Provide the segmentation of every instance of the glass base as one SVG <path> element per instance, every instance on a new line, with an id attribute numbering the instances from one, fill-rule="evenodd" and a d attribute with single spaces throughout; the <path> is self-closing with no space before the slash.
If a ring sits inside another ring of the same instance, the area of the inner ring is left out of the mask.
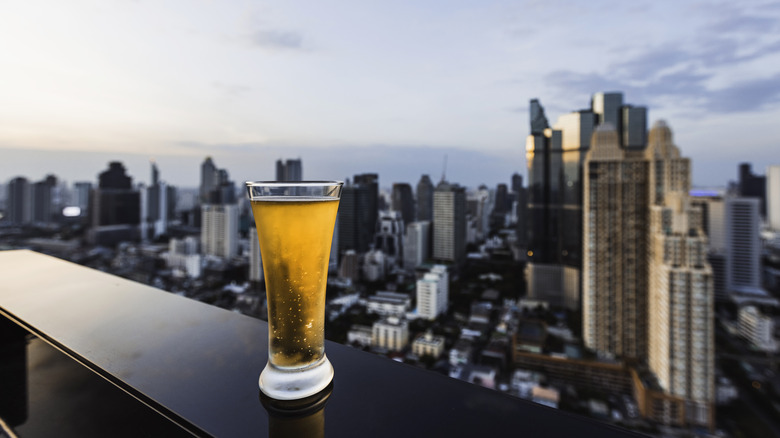
<path id="1" fill-rule="evenodd" d="M 334 377 L 334 370 L 328 359 L 323 355 L 322 359 L 314 365 L 301 370 L 286 370 L 275 367 L 269 362 L 262 372 L 259 378 L 259 388 L 268 397 L 279 400 L 297 400 L 317 394 L 328 386 Z"/>

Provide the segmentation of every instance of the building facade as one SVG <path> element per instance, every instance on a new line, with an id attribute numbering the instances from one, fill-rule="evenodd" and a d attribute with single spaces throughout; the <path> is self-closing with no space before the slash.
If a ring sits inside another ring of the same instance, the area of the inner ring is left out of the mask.
<path id="1" fill-rule="evenodd" d="M 684 400 L 684 417 L 687 424 L 714 427 L 715 378 L 714 329 L 714 300 L 712 270 L 707 261 L 708 240 L 703 231 L 701 210 L 690 203 L 690 160 L 680 156 L 680 150 L 673 144 L 671 130 L 662 122 L 657 122 L 650 133 L 646 154 L 650 164 L 650 235 L 649 250 L 648 365 L 665 393 Z"/>
<path id="2" fill-rule="evenodd" d="M 204 255 L 213 256 L 227 259 L 236 256 L 238 251 L 238 208 L 236 204 L 206 204 L 201 207 L 202 214 L 201 243 L 202 251 Z"/>
<path id="3" fill-rule="evenodd" d="M 441 262 L 460 263 L 465 259 L 466 251 L 466 195 L 463 187 L 443 181 L 437 185 L 433 198 L 433 244 L 432 255 L 434 259 Z"/>
<path id="4" fill-rule="evenodd" d="M 647 273 L 648 187 L 648 163 L 641 152 L 637 154 L 620 147 L 618 132 L 608 123 L 597 128 L 585 160 L 584 197 L 584 247 L 582 308 L 584 344 L 602 356 L 641 359 L 647 356 L 647 309 L 648 277 Z"/>
<path id="5" fill-rule="evenodd" d="M 446 313 L 449 302 L 449 275 L 446 266 L 440 265 L 435 265 L 432 269 L 416 282 L 417 311 L 418 317 L 430 320 L 434 320 L 440 315 Z"/>

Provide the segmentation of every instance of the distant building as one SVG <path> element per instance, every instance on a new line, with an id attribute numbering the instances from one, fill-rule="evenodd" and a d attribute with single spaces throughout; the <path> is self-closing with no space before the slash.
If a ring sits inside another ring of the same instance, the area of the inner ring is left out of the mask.
<path id="1" fill-rule="evenodd" d="M 359 255 L 353 250 L 346 250 L 342 256 L 339 268 L 339 277 L 345 280 L 349 279 L 353 282 L 357 281 L 359 277 Z"/>
<path id="2" fill-rule="evenodd" d="M 440 315 L 446 313 L 449 303 L 449 275 L 446 266 L 440 265 L 436 265 L 420 279 L 416 282 L 417 306 L 418 317 L 430 320 L 434 320 Z"/>
<path id="3" fill-rule="evenodd" d="M 402 220 L 401 213 L 397 211 L 383 211 L 378 215 L 377 230 L 374 242 L 374 248 L 381 251 L 385 256 L 386 268 L 389 270 L 402 264 L 403 254 L 404 220 Z"/>
<path id="4" fill-rule="evenodd" d="M 302 160 L 300 159 L 287 159 L 285 162 L 280 159 L 276 161 L 276 181 L 282 182 L 297 181 L 303 181 Z"/>
<path id="5" fill-rule="evenodd" d="M 766 217 L 766 207 L 767 201 L 766 197 L 767 193 L 767 177 L 753 174 L 750 163 L 741 163 L 739 166 L 739 178 L 738 185 L 739 195 L 743 197 L 755 198 L 759 198 L 759 211 L 762 217 Z"/>
<path id="6" fill-rule="evenodd" d="M 132 187 L 132 178 L 126 174 L 125 168 L 121 162 L 110 162 L 109 169 L 99 174 L 99 182 L 91 197 L 92 204 L 90 208 L 92 216 L 90 233 L 89 237 L 92 244 L 113 245 L 125 241 L 138 240 L 139 236 L 138 226 L 141 221 L 141 201 L 140 192 Z"/>
<path id="7" fill-rule="evenodd" d="M 367 252 L 373 243 L 377 224 L 378 210 L 378 174 L 362 174 L 354 176 L 354 182 L 345 184 L 343 188 L 338 213 L 338 234 L 339 238 L 338 245 L 340 254 L 352 249 L 361 254 Z"/>
<path id="8" fill-rule="evenodd" d="M 169 222 L 175 217 L 176 197 L 176 189 L 159 179 L 159 171 L 155 163 L 151 162 L 151 184 L 142 195 L 146 198 L 142 206 L 143 214 L 142 228 L 143 226 L 142 238 L 155 238 L 167 234 Z"/>
<path id="9" fill-rule="evenodd" d="M 238 255 L 238 208 L 236 204 L 206 204 L 201 207 L 202 212 L 201 245 L 203 254 L 228 259 Z"/>
<path id="10" fill-rule="evenodd" d="M 248 236 L 250 248 L 249 267 L 249 281 L 262 282 L 264 279 L 262 260 L 256 228 L 254 227 L 250 227 Z"/>
<path id="11" fill-rule="evenodd" d="M 364 280 L 370 282 L 377 282 L 385 279 L 387 272 L 387 262 L 385 254 L 380 250 L 377 249 L 368 251 L 364 256 L 363 259 L 362 271 Z"/>
<path id="12" fill-rule="evenodd" d="M 445 338 L 442 336 L 434 335 L 429 331 L 418 336 L 412 343 L 412 352 L 420 357 L 427 355 L 431 356 L 434 358 L 439 358 L 444 351 Z"/>
<path id="13" fill-rule="evenodd" d="M 375 322 L 372 327 L 372 346 L 382 348 L 391 351 L 400 351 L 409 344 L 409 338 L 408 321 L 394 317 L 388 317 Z"/>
<path id="14" fill-rule="evenodd" d="M 363 325 L 353 324 L 347 333 L 347 343 L 350 345 L 354 345 L 362 347 L 370 347 L 372 344 L 372 327 Z"/>
<path id="15" fill-rule="evenodd" d="M 466 251 L 466 201 L 465 188 L 442 181 L 437 186 L 434 192 L 433 203 L 434 208 L 433 217 L 433 258 L 440 262 L 460 263 L 465 259 Z"/>
<path id="16" fill-rule="evenodd" d="M 415 219 L 415 210 L 414 199 L 411 186 L 407 183 L 394 183 L 392 188 L 391 201 L 392 210 L 400 213 L 403 220 L 404 224 L 411 224 Z"/>
<path id="17" fill-rule="evenodd" d="M 773 317 L 762 314 L 760 310 L 754 306 L 745 306 L 739 310 L 738 317 L 738 327 L 740 336 L 747 340 L 755 348 L 761 351 L 775 353 L 778 351 L 778 343 L 774 336 L 775 326 Z"/>
<path id="18" fill-rule="evenodd" d="M 232 204 L 236 203 L 236 193 L 235 184 L 229 178 L 227 170 L 223 169 L 218 169 L 211 158 L 207 157 L 201 166 L 200 204 Z"/>
<path id="19" fill-rule="evenodd" d="M 403 263 L 405 270 L 412 270 L 421 265 L 430 258 L 430 241 L 431 237 L 430 228 L 430 222 L 425 221 L 421 222 L 413 222 L 406 227 L 405 234 L 403 241 L 403 250 L 404 252 Z"/>
<path id="20" fill-rule="evenodd" d="M 760 260 L 761 255 L 760 230 L 760 200 L 756 198 L 738 197 L 726 197 L 725 202 L 726 254 L 727 258 L 726 287 L 729 292 L 740 290 L 761 289 Z"/>
<path id="21" fill-rule="evenodd" d="M 23 177 L 15 177 L 7 185 L 7 207 L 6 207 L 9 223 L 17 225 L 29 223 L 31 214 L 30 209 L 30 185 L 28 180 Z"/>
<path id="22" fill-rule="evenodd" d="M 202 259 L 199 248 L 199 238 L 190 236 L 183 239 L 173 238 L 169 240 L 169 248 L 167 256 L 167 265 L 169 269 L 177 270 L 190 278 L 200 278 L 202 271 Z"/>
<path id="23" fill-rule="evenodd" d="M 404 317 L 411 309 L 411 297 L 406 294 L 387 291 L 380 291 L 369 297 L 366 301 L 367 312 L 384 316 Z"/>
<path id="24" fill-rule="evenodd" d="M 433 217 L 433 196 L 434 186 L 429 176 L 427 175 L 422 175 L 421 178 L 416 187 L 417 207 L 416 221 L 432 221 Z"/>

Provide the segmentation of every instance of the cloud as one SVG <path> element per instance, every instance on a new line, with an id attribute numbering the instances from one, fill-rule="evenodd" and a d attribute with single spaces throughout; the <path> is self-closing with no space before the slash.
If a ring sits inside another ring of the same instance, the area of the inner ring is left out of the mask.
<path id="1" fill-rule="evenodd" d="M 299 33 L 291 31 L 265 30 L 257 30 L 250 35 L 250 41 L 255 46 L 268 49 L 281 50 L 299 50 L 303 49 L 303 38 Z"/>
<path id="2" fill-rule="evenodd" d="M 711 18 L 699 25 L 688 39 L 670 40 L 643 47 L 624 48 L 614 52 L 615 60 L 597 71 L 585 72 L 569 70 L 554 71 L 546 75 L 545 80 L 560 95 L 582 94 L 589 95 L 596 91 L 618 90 L 630 95 L 632 101 L 659 107 L 674 105 L 691 111 L 691 114 L 712 112 L 730 113 L 759 111 L 780 102 L 780 76 L 775 69 L 767 71 L 752 67 L 757 63 L 769 63 L 780 51 L 780 19 L 776 11 L 767 10 L 759 11 L 727 4 L 719 4 L 702 12 Z"/>

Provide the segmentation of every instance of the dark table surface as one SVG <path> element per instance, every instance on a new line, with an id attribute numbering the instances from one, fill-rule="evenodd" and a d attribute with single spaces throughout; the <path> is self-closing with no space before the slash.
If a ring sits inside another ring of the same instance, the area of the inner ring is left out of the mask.
<path id="1" fill-rule="evenodd" d="M 46 436 L 60 424 L 83 425 L 83 429 L 73 428 L 73 436 L 109 436 L 102 427 L 117 429 L 121 423 L 101 420 L 112 417 L 102 410 L 139 427 L 142 431 L 128 436 L 174 436 L 184 429 L 195 435 L 224 437 L 301 436 L 370 436 L 374 437 L 453 436 L 606 437 L 639 436 L 634 433 L 546 407 L 327 341 L 326 352 L 335 369 L 335 379 L 323 409 L 297 416 L 270 415 L 259 396 L 257 379 L 267 360 L 267 323 L 47 256 L 27 251 L 0 251 L 0 313 L 37 337 L 26 343 L 27 395 L 29 399 L 27 421 L 14 429 L 25 437 Z"/>

